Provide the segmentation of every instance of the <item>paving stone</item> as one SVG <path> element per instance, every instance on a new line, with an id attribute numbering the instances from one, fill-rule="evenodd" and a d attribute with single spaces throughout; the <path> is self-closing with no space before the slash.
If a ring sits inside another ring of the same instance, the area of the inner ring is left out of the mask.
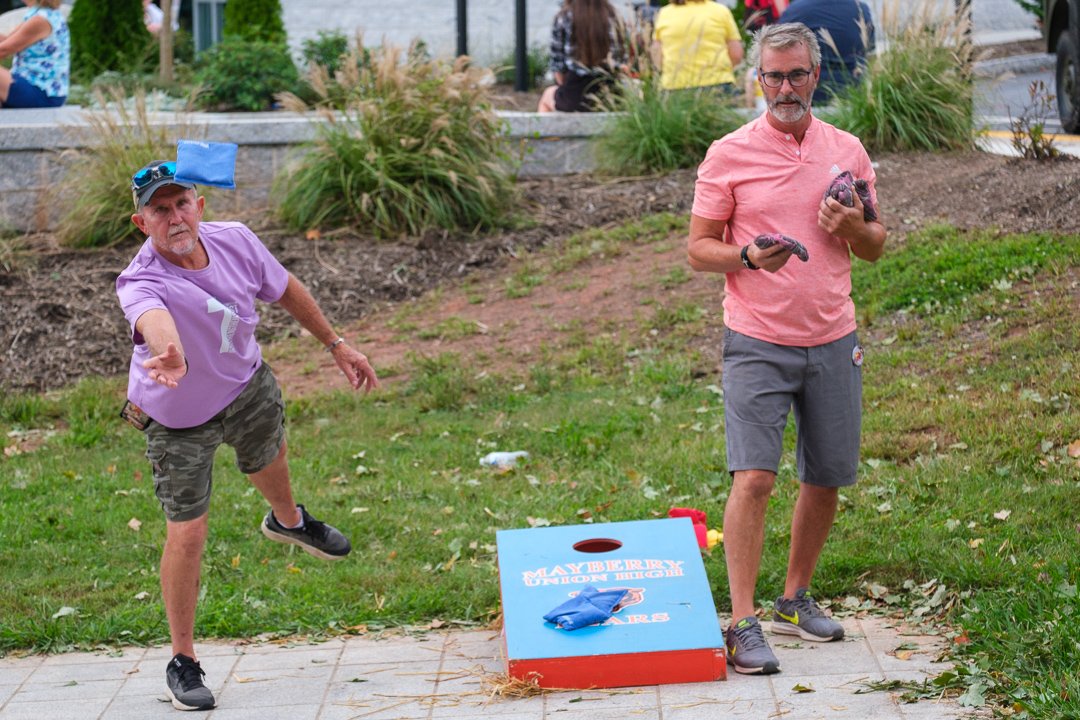
<path id="1" fill-rule="evenodd" d="M 605 690 L 582 690 L 553 693 L 547 696 L 547 709 L 548 713 L 567 711 L 582 707 L 624 708 L 628 710 L 640 708 L 659 708 L 659 695 L 656 685 L 647 687 L 616 688 Z"/>
<path id="2" fill-rule="evenodd" d="M 314 703 L 287 705 L 281 704 L 270 707 L 227 707 L 219 706 L 213 713 L 213 720 L 314 720 L 318 716 L 319 706 Z"/>
<path id="3" fill-rule="evenodd" d="M 340 664 L 350 664 L 377 663 L 381 664 L 398 662 L 439 661 L 442 655 L 445 640 L 443 636 L 434 636 L 430 639 L 420 640 L 412 638 L 373 640 L 358 638 L 349 640 L 339 661 Z"/>
<path id="4" fill-rule="evenodd" d="M 105 709 L 109 701 L 105 698 L 93 700 L 89 699 L 74 703 L 64 703 L 51 700 L 36 702 L 11 702 L 3 706 L 0 710 L 0 720 L 88 720 L 88 718 L 97 718 Z"/>
<path id="5" fill-rule="evenodd" d="M 36 668 L 32 666 L 28 665 L 23 667 L 6 667 L 0 666 L 0 685 L 16 685 L 26 680 Z"/>
<path id="6" fill-rule="evenodd" d="M 103 712 L 98 720 L 177 720 L 177 711 L 162 691 L 154 695 L 139 695 L 119 696 L 113 700 Z M 164 686 L 163 680 L 161 684 L 162 690 Z"/>
<path id="7" fill-rule="evenodd" d="M 571 720 L 575 717 L 591 720 L 707 720 L 720 716 L 763 718 L 783 714 L 803 720 L 871 717 L 875 720 L 952 720 L 973 714 L 951 702 L 900 704 L 898 692 L 854 693 L 865 682 L 883 679 L 923 681 L 948 665 L 929 663 L 942 639 L 891 626 L 885 619 L 844 619 L 849 640 L 835 643 L 810 643 L 783 636 L 769 637 L 785 671 L 773 676 L 746 676 L 730 671 L 726 681 L 601 690 L 550 692 L 522 699 L 494 697 L 491 681 L 506 671 L 498 632 L 477 631 L 425 637 L 359 638 L 300 645 L 205 643 L 197 651 L 219 705 L 207 720 L 286 717 L 292 720 L 473 720 Z M 81 653 L 50 657 L 4 658 L 0 667 L 0 695 L 0 719 L 113 720 L 175 718 L 176 712 L 164 698 L 164 669 L 171 652 L 168 648 L 133 648 L 116 657 Z M 921 651 L 907 661 L 887 654 L 908 642 Z M 792 688 L 799 683 L 814 687 L 814 693 L 798 693 Z"/>
<path id="8" fill-rule="evenodd" d="M 441 704 L 434 706 L 431 713 L 431 718 L 506 718 L 514 720 L 526 720 L 542 718 L 545 712 L 545 698 L 541 696 L 522 698 L 491 698 L 486 694 L 482 693 L 473 697 L 465 697 L 458 705 Z"/>
<path id="9" fill-rule="evenodd" d="M 13 696 L 11 703 L 32 703 L 52 701 L 59 705 L 79 705 L 86 701 L 109 700 L 114 697 L 122 684 L 122 680 L 105 680 L 101 681 L 78 682 L 74 681 L 64 682 L 25 683 Z"/>
<path id="10" fill-rule="evenodd" d="M 234 671 L 241 674 L 254 670 L 280 669 L 291 668 L 304 668 L 310 666 L 328 666 L 333 667 L 341 653 L 341 648 L 314 649 L 296 648 L 286 650 L 278 648 L 278 652 L 270 653 L 257 653 L 245 654 L 238 659 Z"/>
<path id="11" fill-rule="evenodd" d="M 137 669 L 138 665 L 129 661 L 123 662 L 109 662 L 70 664 L 44 664 L 35 670 L 31 677 L 34 684 L 43 683 L 57 683 L 103 681 L 108 680 L 121 681 L 127 679 L 131 672 Z"/>
<path id="12" fill-rule="evenodd" d="M 777 676 L 754 676 L 735 673 L 729 666 L 728 679 L 724 681 L 678 684 L 671 684 L 659 686 L 660 701 L 664 707 L 686 703 L 717 701 L 722 704 L 737 701 L 756 701 L 760 700 L 773 701 L 774 695 L 770 679 Z"/>
<path id="13" fill-rule="evenodd" d="M 89 653 L 81 652 L 53 655 L 44 657 L 41 663 L 42 667 L 48 667 L 72 665 L 100 665 L 114 663 L 134 664 L 140 661 L 146 653 L 146 648 L 127 648 L 115 653 Z"/>

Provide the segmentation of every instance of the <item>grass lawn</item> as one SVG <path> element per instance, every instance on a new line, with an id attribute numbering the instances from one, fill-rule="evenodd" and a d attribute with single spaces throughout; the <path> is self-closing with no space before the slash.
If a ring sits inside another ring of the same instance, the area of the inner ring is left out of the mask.
<path id="1" fill-rule="evenodd" d="M 200 637 L 242 637 L 263 633 L 325 635 L 408 624 L 486 624 L 500 612 L 494 542 L 496 529 L 661 517 L 674 505 L 699 507 L 718 525 L 729 482 L 724 459 L 722 396 L 694 346 L 695 331 L 719 320 L 717 306 L 688 313 L 666 333 L 582 334 L 580 343 L 538 355 L 536 365 L 495 377 L 466 356 L 416 359 L 407 382 L 367 398 L 342 393 L 289 403 L 289 442 L 297 499 L 350 535 L 356 550 L 349 560 L 331 565 L 263 539 L 257 528 L 266 506 L 235 468 L 230 450 L 219 454 L 196 634 Z M 856 264 L 854 291 L 866 346 L 863 457 L 860 484 L 848 490 L 815 581 L 815 595 L 833 600 L 834 612 L 881 608 L 940 623 L 953 639 L 957 671 L 943 679 L 972 704 L 992 699 L 1004 712 L 1041 718 L 1080 716 L 1080 683 L 1073 668 L 1080 651 L 1080 529 L 1077 496 L 1080 485 L 1080 312 L 1080 237 L 970 235 L 941 226 L 894 246 L 877 265 Z M 57 396 L 0 398 L 0 425 L 8 450 L 0 460 L 0 558 L 5 588 L 0 597 L 0 653 L 156 643 L 168 638 L 156 575 L 164 529 L 140 435 L 116 419 L 124 385 L 110 379 L 84 382 Z M 764 606 L 782 589 L 790 515 L 798 483 L 789 446 L 769 513 L 759 595 Z M 506 475 L 478 466 L 478 458 L 493 449 L 530 451 L 528 464 Z M 721 550 L 704 558 L 718 607 L 727 610 L 727 584 Z M 515 289 L 546 280 L 567 258 L 541 253 L 528 277 L 507 280 Z"/>

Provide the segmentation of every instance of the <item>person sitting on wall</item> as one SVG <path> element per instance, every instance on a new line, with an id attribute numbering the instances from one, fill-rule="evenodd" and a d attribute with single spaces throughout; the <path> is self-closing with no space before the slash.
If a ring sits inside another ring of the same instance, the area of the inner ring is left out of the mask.
<path id="1" fill-rule="evenodd" d="M 66 100 L 69 89 L 70 59 L 70 36 L 67 24 L 59 8 L 61 0 L 24 0 L 30 8 L 22 21 L 9 35 L 0 34 L 0 59 L 13 57 L 11 70 L 0 67 L 0 108 L 37 108 L 62 106 Z"/>
<path id="2" fill-rule="evenodd" d="M 556 85 L 545 88 L 539 101 L 538 112 L 586 112 L 599 110 L 601 94 L 613 87 L 616 73 L 625 63 L 623 37 L 618 16 L 609 0 L 565 0 L 554 21 L 552 34 L 550 67 L 554 74 Z"/>

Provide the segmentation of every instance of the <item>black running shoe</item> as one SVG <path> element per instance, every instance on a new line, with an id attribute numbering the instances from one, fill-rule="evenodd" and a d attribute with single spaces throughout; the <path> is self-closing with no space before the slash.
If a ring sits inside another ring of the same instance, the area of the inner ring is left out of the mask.
<path id="1" fill-rule="evenodd" d="M 274 516 L 272 510 L 267 513 L 261 527 L 263 534 L 268 538 L 277 542 L 298 545 L 311 555 L 328 560 L 336 560 L 345 557 L 351 550 L 351 545 L 348 539 L 337 529 L 312 517 L 302 505 L 297 505 L 303 517 L 303 524 L 300 528 L 290 529 L 283 527 Z"/>
<path id="2" fill-rule="evenodd" d="M 199 663 L 193 659 L 183 654 L 176 654 L 169 663 L 166 672 L 167 693 L 173 705 L 176 709 L 188 711 L 197 710 L 208 710 L 215 707 L 215 701 L 211 692 L 205 685 L 202 679 L 205 675 Z"/>

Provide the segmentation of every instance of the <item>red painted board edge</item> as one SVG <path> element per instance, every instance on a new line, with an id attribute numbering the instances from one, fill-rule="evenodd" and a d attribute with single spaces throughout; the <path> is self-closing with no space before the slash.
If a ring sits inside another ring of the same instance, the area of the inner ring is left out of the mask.
<path id="1" fill-rule="evenodd" d="M 727 680 L 726 654 L 723 648 L 698 649 L 607 655 L 533 659 L 508 660 L 508 673 L 511 677 L 524 680 L 535 678 L 539 687 L 551 689 L 581 689 L 636 686 Z"/>

